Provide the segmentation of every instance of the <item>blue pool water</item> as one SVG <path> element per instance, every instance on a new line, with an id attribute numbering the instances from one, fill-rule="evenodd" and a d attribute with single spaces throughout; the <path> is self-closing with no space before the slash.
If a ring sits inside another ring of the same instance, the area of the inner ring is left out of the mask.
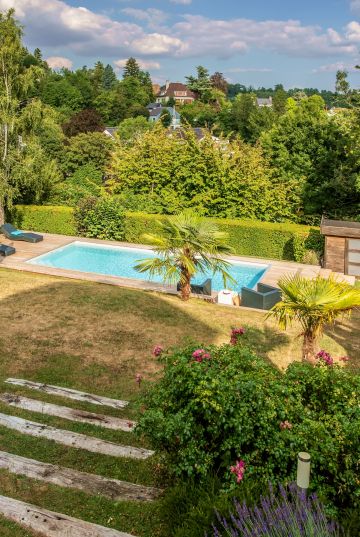
<path id="1" fill-rule="evenodd" d="M 80 242 L 74 242 L 68 245 L 28 261 L 27 263 L 63 269 L 108 275 L 141 280 L 149 280 L 145 274 L 140 274 L 134 268 L 138 261 L 147 258 L 156 256 L 152 250 L 102 245 Z M 269 266 L 252 263 L 246 264 L 241 262 L 232 261 L 231 266 L 228 270 L 237 283 L 228 286 L 240 292 L 242 287 L 254 287 L 267 270 Z M 207 277 L 211 277 L 213 290 L 218 291 L 224 288 L 222 277 L 219 273 L 213 274 L 206 274 L 200 273 L 193 279 L 193 283 L 202 283 Z M 161 276 L 150 278 L 155 282 L 162 282 Z"/>

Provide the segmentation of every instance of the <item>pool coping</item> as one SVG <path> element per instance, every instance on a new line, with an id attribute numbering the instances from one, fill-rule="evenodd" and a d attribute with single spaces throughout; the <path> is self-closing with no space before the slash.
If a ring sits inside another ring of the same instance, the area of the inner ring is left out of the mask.
<path id="1" fill-rule="evenodd" d="M 75 242 L 82 242 L 108 246 L 125 247 L 131 249 L 148 250 L 152 248 L 146 245 L 116 241 L 107 241 L 96 239 L 51 234 L 43 233 L 44 241 L 35 244 L 18 241 L 11 241 L 1 238 L 1 242 L 15 247 L 17 251 L 14 255 L 0 259 L 0 267 L 28 272 L 79 280 L 89 281 L 129 288 L 177 294 L 175 285 L 162 284 L 148 281 L 86 272 L 61 269 L 28 263 L 29 261 Z M 224 256 L 228 261 L 265 265 L 269 267 L 261 279 L 262 283 L 276 287 L 279 278 L 285 275 L 301 274 L 310 277 L 315 277 L 321 270 L 321 266 L 306 265 L 289 261 L 271 260 L 246 256 Z"/>

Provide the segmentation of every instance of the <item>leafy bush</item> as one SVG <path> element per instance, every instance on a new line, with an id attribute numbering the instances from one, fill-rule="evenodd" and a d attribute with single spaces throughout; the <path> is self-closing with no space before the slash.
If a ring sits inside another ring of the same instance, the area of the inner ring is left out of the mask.
<path id="1" fill-rule="evenodd" d="M 238 475 L 232 473 L 231 466 L 241 459 L 245 465 L 244 480 L 252 477 L 261 482 L 283 483 L 295 480 L 297 452 L 308 451 L 312 456 L 312 484 L 321 495 L 341 505 L 360 504 L 360 484 L 358 478 L 360 411 L 360 376 L 353 376 L 338 366 L 329 366 L 323 361 L 316 367 L 301 363 L 292 364 L 283 375 L 240 343 L 208 348 L 210 359 L 197 360 L 193 345 L 160 358 L 165 366 L 163 378 L 146 394 L 144 404 L 146 409 L 139 422 L 139 432 L 149 438 L 154 448 L 164 453 L 170 470 L 174 476 L 192 476 L 204 480 L 210 473 L 218 473 L 228 489 L 236 488 Z"/>
<path id="2" fill-rule="evenodd" d="M 88 237 L 109 240 L 123 240 L 125 235 L 124 228 L 125 214 L 123 208 L 116 199 L 108 197 L 100 198 L 92 197 L 88 197 L 79 201 L 74 212 L 74 217 L 78 234 Z"/>
<path id="3" fill-rule="evenodd" d="M 91 162 L 78 168 L 72 176 L 58 184 L 54 187 L 49 203 L 56 205 L 62 205 L 75 206 L 82 198 L 90 196 L 100 197 L 101 192 L 102 178 L 102 174 Z"/>
<path id="4" fill-rule="evenodd" d="M 63 172 L 68 176 L 74 174 L 78 168 L 87 164 L 91 163 L 95 168 L 104 173 L 109 161 L 111 153 L 114 143 L 112 139 L 101 132 L 89 132 L 87 133 L 82 133 L 72 137 L 65 146 L 65 150 L 62 165 Z"/>
<path id="5" fill-rule="evenodd" d="M 73 209 L 69 207 L 59 206 L 32 206 L 18 205 L 13 208 L 8 216 L 9 221 L 10 221 L 19 228 L 41 232 L 67 235 L 74 236 L 76 233 L 75 225 L 73 215 Z"/>
<path id="6" fill-rule="evenodd" d="M 159 121 L 152 129 L 135 138 L 131 145 L 119 144 L 115 146 L 111 159 L 109 188 L 112 194 L 121 194 L 123 190 L 130 190 L 134 193 L 154 197 L 159 200 L 159 213 L 175 214 L 189 208 L 195 210 L 203 216 L 230 218 L 248 218 L 274 222 L 297 221 L 297 214 L 293 200 L 294 186 L 287 187 L 280 181 L 275 181 L 260 148 L 250 146 L 238 140 L 225 140 L 221 143 L 215 143 L 209 131 L 204 131 L 205 135 L 200 144 L 192 128 L 184 127 L 180 135 L 169 136 L 168 130 Z"/>

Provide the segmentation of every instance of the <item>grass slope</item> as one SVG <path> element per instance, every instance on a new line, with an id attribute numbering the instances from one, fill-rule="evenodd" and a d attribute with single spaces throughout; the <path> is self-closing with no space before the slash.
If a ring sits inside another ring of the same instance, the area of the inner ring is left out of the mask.
<path id="1" fill-rule="evenodd" d="M 216 306 L 197 300 L 185 304 L 175 297 L 84 282 L 75 281 L 2 269 L 0 273 L 0 390 L 22 394 L 35 398 L 68 406 L 123 417 L 135 418 L 139 388 L 135 381 L 135 374 L 140 373 L 148 380 L 156 377 L 159 367 L 150 354 L 154 345 L 160 344 L 166 347 L 181 344 L 190 339 L 207 344 L 228 342 L 231 327 L 247 324 L 253 327 L 249 332 L 249 338 L 258 352 L 281 368 L 300 356 L 300 341 L 296 336 L 299 330 L 295 328 L 285 334 L 277 330 L 273 322 L 265 322 L 263 313 Z M 161 500 L 148 505 L 125 502 L 115 503 L 103 498 L 38 482 L 0 471 L 0 493 L 56 511 L 131 533 L 143 537 L 168 537 L 160 518 Z M 161 485 L 161 474 L 156 456 L 148 461 L 134 461 L 102 456 L 61 446 L 50 441 L 29 437 L 0 427 L 0 449 L 23 456 L 72 468 L 147 485 Z M 1 382 L 8 376 L 17 377 L 75 388 L 111 397 L 131 400 L 130 407 L 121 411 L 69 400 L 7 385 Z M 70 430 L 129 445 L 144 445 L 130 433 L 113 431 L 13 408 L 1 403 L 0 411 Z M 346 354 L 352 357 L 349 367 L 360 368 L 359 336 L 359 313 L 324 335 L 323 347 L 339 356 Z M 28 537 L 30 533 L 0 518 L 0 535 L 16 537 Z"/>

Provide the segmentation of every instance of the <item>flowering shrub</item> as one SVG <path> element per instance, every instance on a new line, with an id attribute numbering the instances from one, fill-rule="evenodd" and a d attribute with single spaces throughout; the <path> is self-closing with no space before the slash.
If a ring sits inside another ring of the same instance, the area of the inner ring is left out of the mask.
<path id="1" fill-rule="evenodd" d="M 241 327 L 242 328 L 233 328 L 231 332 L 230 344 L 232 345 L 236 345 L 238 343 L 240 336 L 244 335 L 245 333 L 245 329 Z"/>
<path id="2" fill-rule="evenodd" d="M 243 460 L 241 460 L 236 462 L 235 466 L 231 466 L 230 469 L 231 473 L 235 475 L 236 477 L 236 482 L 239 483 L 241 482 L 244 476 L 245 470 L 245 464 Z"/>
<path id="3" fill-rule="evenodd" d="M 239 344 L 205 349 L 192 346 L 170 353 L 163 353 L 159 359 L 164 365 L 164 374 L 160 381 L 152 385 L 143 397 L 144 412 L 139 421 L 138 432 L 146 436 L 156 450 L 165 454 L 167 466 L 174 475 L 194 478 L 201 480 L 214 473 L 222 478 L 224 488 L 241 487 L 249 478 L 264 482 L 283 483 L 293 481 L 296 475 L 297 454 L 301 451 L 311 452 L 312 460 L 311 484 L 321 494 L 340 505 L 353 505 L 360 502 L 359 462 L 360 458 L 360 376 L 353 375 L 339 365 L 326 366 L 321 360 L 316 367 L 303 363 L 293 363 L 285 373 L 281 373 L 246 347 L 242 338 Z M 246 470 L 241 483 L 237 484 L 229 469 L 242 459 Z"/>
<path id="4" fill-rule="evenodd" d="M 315 495 L 307 496 L 305 492 L 299 490 L 296 484 L 292 484 L 286 489 L 280 485 L 280 495 L 275 495 L 271 487 L 269 497 L 262 497 L 260 505 L 250 509 L 245 502 L 241 505 L 238 501 L 234 501 L 234 510 L 228 520 L 218 514 L 218 519 L 221 529 L 226 530 L 223 534 L 217 527 L 213 526 L 213 537 L 220 537 L 224 534 L 234 537 L 287 537 L 291 536 L 336 537 L 340 535 L 339 530 L 334 522 L 328 521 L 323 506 Z"/>
<path id="5" fill-rule="evenodd" d="M 197 362 L 201 362 L 200 363 L 204 360 L 209 360 L 211 359 L 211 355 L 204 349 L 196 349 L 192 354 L 193 359 Z"/>

